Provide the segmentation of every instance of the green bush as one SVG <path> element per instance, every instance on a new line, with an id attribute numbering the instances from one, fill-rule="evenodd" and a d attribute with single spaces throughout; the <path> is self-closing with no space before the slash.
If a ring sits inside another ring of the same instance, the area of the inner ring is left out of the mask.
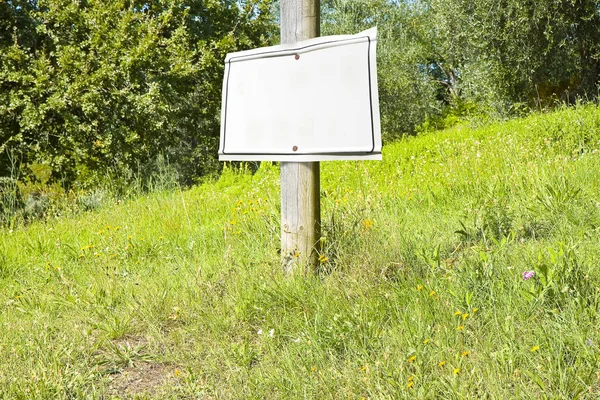
<path id="1" fill-rule="evenodd" d="M 195 0 L 173 0 L 158 2 L 129 1 L 125 0 L 93 1 L 40 0 L 0 2 L 0 154 L 7 150 L 16 155 L 24 176 L 35 177 L 29 167 L 35 164 L 46 165 L 51 171 L 50 182 L 60 182 L 64 186 L 96 186 L 108 180 L 137 175 L 145 179 L 153 175 L 158 168 L 157 157 L 161 155 L 177 168 L 182 182 L 191 183 L 195 178 L 216 170 L 223 59 L 228 52 L 271 44 L 274 30 L 270 2 L 216 0 L 203 2 Z M 8 174 L 10 164 L 3 154 L 0 158 L 0 176 Z"/>

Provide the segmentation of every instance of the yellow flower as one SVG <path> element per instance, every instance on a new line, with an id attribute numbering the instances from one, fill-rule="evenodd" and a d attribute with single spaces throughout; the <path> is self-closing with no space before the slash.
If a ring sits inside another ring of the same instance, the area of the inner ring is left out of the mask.
<path id="1" fill-rule="evenodd" d="M 454 375 L 458 375 L 460 372 L 460 368 L 455 368 L 453 372 Z"/>
<path id="2" fill-rule="evenodd" d="M 446 363 L 446 362 L 447 361 L 443 360 L 439 362 L 438 365 L 439 367 L 443 367 Z"/>
<path id="3" fill-rule="evenodd" d="M 411 375 L 408 379 L 409 383 L 410 382 L 414 380 L 414 375 Z"/>
<path id="4" fill-rule="evenodd" d="M 531 349 L 531 352 L 535 352 L 539 350 L 540 347 L 536 345 L 537 346 L 533 346 Z"/>
<path id="5" fill-rule="evenodd" d="M 461 325 L 456 328 L 458 332 L 459 331 L 463 331 L 464 330 L 464 326 Z"/>
<path id="6" fill-rule="evenodd" d="M 429 296 L 434 296 L 435 295 L 435 291 L 433 289 L 429 294 Z"/>
<path id="7" fill-rule="evenodd" d="M 477 312 L 479 309 L 480 308 L 474 308 L 472 311 L 473 314 Z"/>
<path id="8" fill-rule="evenodd" d="M 407 384 L 407 388 L 411 388 L 414 384 L 414 381 L 409 381 Z"/>
<path id="9" fill-rule="evenodd" d="M 408 359 L 408 362 L 411 363 L 413 363 L 416 358 L 416 355 L 412 355 L 414 356 L 410 356 Z"/>
<path id="10" fill-rule="evenodd" d="M 463 315 L 462 313 L 462 319 L 464 320 L 470 315 L 468 313 L 464 313 Z"/>
<path id="11" fill-rule="evenodd" d="M 366 230 L 370 229 L 374 225 L 374 221 L 372 219 L 366 218 L 368 219 L 363 220 L 363 225 Z"/>
<path id="12" fill-rule="evenodd" d="M 462 352 L 461 355 L 462 357 L 466 357 L 466 356 L 470 355 L 471 352 L 467 350 L 467 351 Z"/>
<path id="13" fill-rule="evenodd" d="M 328 261 L 328 257 L 325 255 L 323 254 L 319 256 L 318 260 L 322 263 L 324 263 Z"/>
<path id="14" fill-rule="evenodd" d="M 426 338 L 423 342 L 424 344 L 428 344 L 429 343 L 431 339 L 429 337 L 427 340 Z"/>
<path id="15" fill-rule="evenodd" d="M 422 285 L 418 285 L 417 287 L 417 291 L 418 289 L 419 291 L 423 289 L 423 286 Z"/>
<path id="16" fill-rule="evenodd" d="M 314 365 L 311 369 L 311 371 L 316 371 L 317 369 L 316 365 L 315 367 Z"/>
<path id="17" fill-rule="evenodd" d="M 457 316 L 462 314 L 463 313 L 459 310 L 458 310 L 456 311 L 455 311 L 454 315 Z"/>

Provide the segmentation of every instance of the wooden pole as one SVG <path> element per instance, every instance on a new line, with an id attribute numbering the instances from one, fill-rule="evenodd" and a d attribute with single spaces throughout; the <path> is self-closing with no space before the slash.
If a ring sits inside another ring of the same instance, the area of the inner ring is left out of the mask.
<path id="1" fill-rule="evenodd" d="M 308 272 L 316 267 L 319 261 L 321 225 L 320 216 L 320 162 L 281 162 L 280 180 L 281 184 L 281 252 L 284 269 L 290 274 Z M 320 0 L 280 0 L 280 20 L 281 44 L 287 44 L 320 36 Z"/>

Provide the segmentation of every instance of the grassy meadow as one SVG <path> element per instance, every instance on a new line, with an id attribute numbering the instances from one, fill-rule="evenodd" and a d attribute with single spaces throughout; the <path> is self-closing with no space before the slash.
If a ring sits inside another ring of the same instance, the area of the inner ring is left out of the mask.
<path id="1" fill-rule="evenodd" d="M 0 399 L 305 399 L 430 399 L 565 398 L 598 399 L 600 393 L 600 107 L 582 106 L 501 123 L 433 132 L 385 145 L 383 162 L 322 162 L 323 260 L 316 275 L 286 278 L 279 265 L 279 167 L 265 162 L 257 172 L 227 167 L 220 179 L 183 191 L 159 191 L 131 200 L 105 203 L 99 210 L 0 230 Z"/>

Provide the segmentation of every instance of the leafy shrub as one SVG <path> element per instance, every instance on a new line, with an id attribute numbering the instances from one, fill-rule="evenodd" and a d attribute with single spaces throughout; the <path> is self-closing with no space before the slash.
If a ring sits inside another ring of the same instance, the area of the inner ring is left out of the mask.
<path id="1" fill-rule="evenodd" d="M 65 186 L 91 187 L 126 176 L 138 175 L 145 179 L 157 172 L 155 159 L 163 153 L 180 172 L 180 181 L 187 183 L 218 168 L 216 157 L 218 141 L 223 60 L 226 53 L 271 43 L 274 31 L 270 2 L 173 0 L 152 3 L 120 0 L 104 2 L 73 2 L 61 0 L 0 2 L 0 153 L 6 149 L 15 155 L 25 174 L 34 165 L 46 165 L 50 172 L 49 182 L 60 182 Z M 10 163 L 4 155 L 0 159 L 0 176 L 8 174 Z"/>

